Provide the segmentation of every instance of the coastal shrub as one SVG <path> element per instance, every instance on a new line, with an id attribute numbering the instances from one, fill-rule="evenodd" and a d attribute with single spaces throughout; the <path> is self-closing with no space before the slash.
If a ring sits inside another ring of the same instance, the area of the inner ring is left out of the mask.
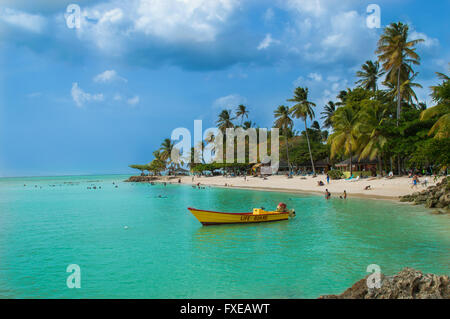
<path id="1" fill-rule="evenodd" d="M 332 170 L 328 171 L 328 174 L 332 180 L 337 180 L 343 178 L 344 176 L 343 172 L 342 172 L 339 170 Z"/>

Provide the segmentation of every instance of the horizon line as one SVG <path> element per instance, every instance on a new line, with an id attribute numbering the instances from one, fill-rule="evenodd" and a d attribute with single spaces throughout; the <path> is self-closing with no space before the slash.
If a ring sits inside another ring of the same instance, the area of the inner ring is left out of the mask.
<path id="1" fill-rule="evenodd" d="M 14 176 L 0 176 L 0 179 L 9 178 L 27 178 L 46 177 L 75 177 L 90 176 L 109 175 L 132 175 L 132 173 L 112 173 L 104 174 L 98 173 L 96 174 L 81 174 L 53 175 L 34 175 Z"/>

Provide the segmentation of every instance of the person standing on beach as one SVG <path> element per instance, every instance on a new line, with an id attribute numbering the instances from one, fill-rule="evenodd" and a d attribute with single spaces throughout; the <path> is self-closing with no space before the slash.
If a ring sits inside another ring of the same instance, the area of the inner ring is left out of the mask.
<path id="1" fill-rule="evenodd" d="M 417 189 L 417 185 L 419 181 L 417 174 L 415 174 L 413 178 L 413 183 L 412 188 L 416 187 Z"/>
<path id="2" fill-rule="evenodd" d="M 326 181 L 327 179 L 327 184 L 329 184 L 330 178 L 329 174 L 327 174 Z"/>

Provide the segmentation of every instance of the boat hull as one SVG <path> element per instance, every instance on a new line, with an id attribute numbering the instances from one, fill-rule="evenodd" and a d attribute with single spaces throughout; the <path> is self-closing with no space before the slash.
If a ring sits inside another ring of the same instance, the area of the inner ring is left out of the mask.
<path id="1" fill-rule="evenodd" d="M 289 219 L 289 213 L 265 212 L 260 214 L 246 213 L 228 213 L 208 211 L 191 208 L 187 208 L 199 221 L 202 225 L 207 226 L 213 225 L 234 224 L 247 224 L 282 221 Z"/>

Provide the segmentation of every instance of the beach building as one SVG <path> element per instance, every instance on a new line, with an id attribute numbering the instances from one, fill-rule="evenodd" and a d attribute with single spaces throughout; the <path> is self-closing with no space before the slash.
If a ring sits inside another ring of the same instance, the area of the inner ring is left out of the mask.
<path id="1" fill-rule="evenodd" d="M 375 171 L 376 173 L 377 165 L 377 160 L 375 159 L 372 160 L 368 158 L 360 159 L 359 160 L 358 156 L 353 156 L 350 162 L 350 158 L 347 159 L 341 162 L 336 164 L 335 167 L 342 171 L 350 171 L 350 165 L 352 165 L 352 171 Z"/>

